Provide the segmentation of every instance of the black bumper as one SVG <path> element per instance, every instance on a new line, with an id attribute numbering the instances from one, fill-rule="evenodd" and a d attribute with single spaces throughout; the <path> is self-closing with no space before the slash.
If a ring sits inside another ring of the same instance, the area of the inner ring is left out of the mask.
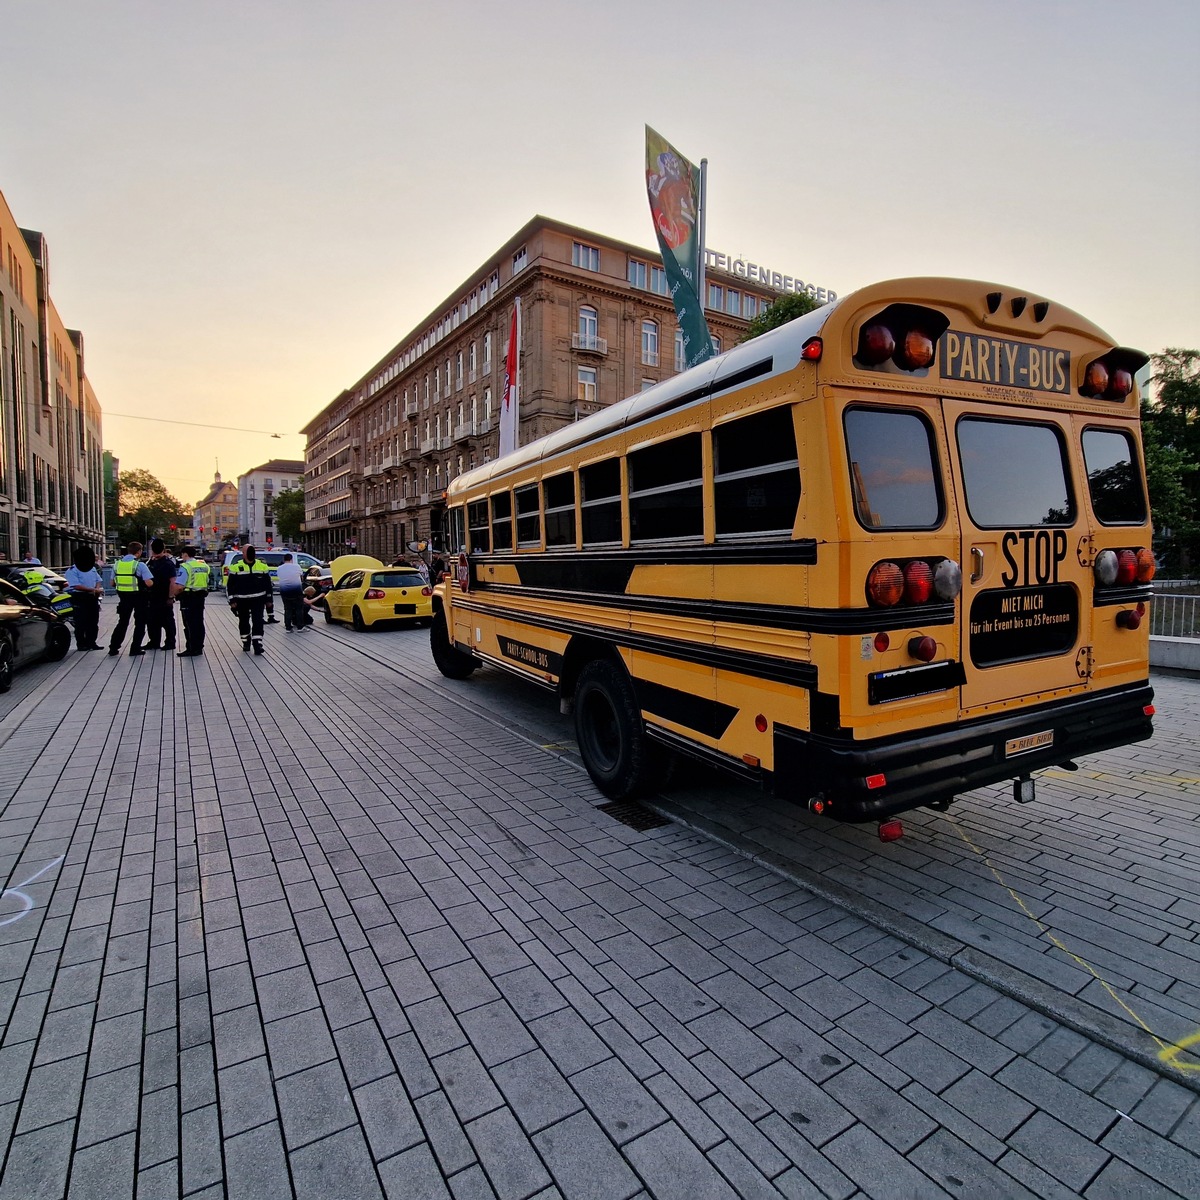
<path id="1" fill-rule="evenodd" d="M 1143 711 L 1153 700 L 1153 689 L 1146 683 L 1026 709 L 994 717 L 888 738 L 863 741 L 826 737 L 784 727 L 776 728 L 774 789 L 777 795 L 803 803 L 815 796 L 824 797 L 828 816 L 847 821 L 875 820 L 916 807 L 945 802 L 960 793 L 1079 757 L 1152 737 L 1152 719 Z M 1012 757 L 1004 755 L 1007 741 L 1053 730 L 1052 744 Z M 866 786 L 866 778 L 883 774 L 887 783 L 871 790 Z"/>

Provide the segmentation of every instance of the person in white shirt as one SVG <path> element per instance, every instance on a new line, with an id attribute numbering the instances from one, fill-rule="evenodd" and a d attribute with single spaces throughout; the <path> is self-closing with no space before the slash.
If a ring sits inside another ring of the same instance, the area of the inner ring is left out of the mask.
<path id="1" fill-rule="evenodd" d="M 276 581 L 284 611 L 285 631 L 297 630 L 302 631 L 312 622 L 305 608 L 303 595 L 304 581 L 303 572 L 290 553 L 285 553 L 281 564 L 276 570 Z"/>

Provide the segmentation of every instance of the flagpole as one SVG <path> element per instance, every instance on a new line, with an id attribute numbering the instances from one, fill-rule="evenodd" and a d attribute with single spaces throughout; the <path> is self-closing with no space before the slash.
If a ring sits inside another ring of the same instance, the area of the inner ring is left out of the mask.
<path id="1" fill-rule="evenodd" d="M 516 343 L 514 371 L 513 405 L 514 409 L 514 425 L 513 432 L 514 450 L 519 444 L 519 427 L 520 385 L 521 378 L 520 367 L 520 350 L 522 334 L 522 321 L 521 298 L 519 294 L 515 297 L 516 311 Z"/>
<path id="2" fill-rule="evenodd" d="M 700 164 L 700 179 L 697 221 L 698 255 L 698 285 L 697 292 L 702 320 L 705 309 L 705 278 L 706 252 L 705 243 L 707 158 L 702 158 Z"/>

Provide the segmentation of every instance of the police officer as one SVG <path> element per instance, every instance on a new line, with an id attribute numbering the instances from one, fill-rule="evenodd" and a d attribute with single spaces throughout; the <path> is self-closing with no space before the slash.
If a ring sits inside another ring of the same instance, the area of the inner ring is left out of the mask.
<path id="1" fill-rule="evenodd" d="M 99 650 L 103 648 L 98 644 L 98 632 L 100 601 L 103 589 L 99 573 L 96 569 L 96 555 L 90 547 L 82 546 L 75 548 L 72 565 L 64 572 L 72 598 L 74 613 L 75 636 L 77 648 L 82 651 Z"/>
<path id="2" fill-rule="evenodd" d="M 264 653 L 263 641 L 264 608 L 272 592 L 272 582 L 267 565 L 257 559 L 254 546 L 243 546 L 243 559 L 230 567 L 226 586 L 231 605 L 237 611 L 243 651 L 249 652 L 252 647 L 256 656 Z"/>
<path id="3" fill-rule="evenodd" d="M 178 596 L 184 630 L 186 648 L 176 657 L 202 656 L 205 638 L 204 605 L 209 586 L 210 572 L 209 564 L 202 559 L 195 558 L 186 546 L 181 552 L 181 560 L 172 591 Z"/>
<path id="4" fill-rule="evenodd" d="M 114 564 L 114 584 L 118 598 L 117 624 L 111 636 L 108 652 L 110 656 L 118 656 L 132 615 L 134 628 L 130 656 L 139 656 L 145 653 L 142 647 L 146 626 L 148 589 L 153 586 L 153 578 L 147 566 L 140 558 L 143 547 L 142 543 L 135 541 L 128 543 L 125 555 Z"/>
<path id="5" fill-rule="evenodd" d="M 167 551 L 163 539 L 155 537 L 150 543 L 151 557 L 147 564 L 154 581 L 154 587 L 147 597 L 147 649 L 163 649 L 171 652 L 175 649 L 177 632 L 171 587 L 177 577 L 178 563 Z"/>

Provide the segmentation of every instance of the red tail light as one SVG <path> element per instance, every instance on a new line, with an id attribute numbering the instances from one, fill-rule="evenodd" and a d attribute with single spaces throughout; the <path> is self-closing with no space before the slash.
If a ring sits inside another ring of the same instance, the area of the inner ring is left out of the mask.
<path id="1" fill-rule="evenodd" d="M 1131 393 L 1133 386 L 1133 376 L 1128 370 L 1118 369 L 1111 374 L 1109 385 L 1109 395 L 1115 398 L 1123 398 Z"/>
<path id="2" fill-rule="evenodd" d="M 431 587 L 427 586 L 422 588 L 422 596 L 427 597 L 431 597 L 433 593 Z"/>
<path id="3" fill-rule="evenodd" d="M 931 308 L 910 304 L 892 304 L 869 320 L 861 329 L 854 358 L 860 366 L 868 368 L 881 367 L 890 360 L 901 371 L 917 371 L 927 369 L 934 361 L 937 341 L 948 328 L 949 320 L 943 313 Z"/>
<path id="4" fill-rule="evenodd" d="M 922 604 L 928 602 L 933 594 L 933 572 L 928 563 L 922 560 L 914 560 L 906 564 L 903 570 L 904 582 L 904 599 L 907 604 Z"/>
<path id="5" fill-rule="evenodd" d="M 364 595 L 364 599 L 371 600 L 382 600 L 386 598 L 386 593 L 383 589 L 371 588 L 366 591 Z"/>
<path id="6" fill-rule="evenodd" d="M 860 336 L 859 348 L 855 356 L 863 365 L 874 366 L 879 365 L 891 358 L 896 348 L 895 337 L 886 325 L 874 323 L 864 328 Z"/>
<path id="7" fill-rule="evenodd" d="M 908 643 L 908 651 L 911 656 L 922 662 L 931 662 L 936 657 L 937 649 L 937 642 L 930 636 L 918 636 L 910 639 Z"/>
<path id="8" fill-rule="evenodd" d="M 878 835 L 881 842 L 889 842 L 899 840 L 903 835 L 903 826 L 901 821 L 897 819 L 894 819 L 880 823 L 878 827 Z"/>
<path id="9" fill-rule="evenodd" d="M 1107 391 L 1109 386 L 1109 373 L 1107 365 L 1098 359 L 1086 365 L 1081 392 L 1087 398 L 1102 398 Z"/>
<path id="10" fill-rule="evenodd" d="M 808 361 L 820 361 L 823 350 L 823 340 L 819 337 L 812 337 L 805 342 L 802 348 L 801 359 Z"/>
<path id="11" fill-rule="evenodd" d="M 904 576 L 898 564 L 888 561 L 874 564 L 868 575 L 866 589 L 869 602 L 877 607 L 890 607 L 899 603 L 904 594 Z"/>
<path id="12" fill-rule="evenodd" d="M 1135 580 L 1137 572 L 1137 559 L 1133 550 L 1124 549 L 1117 552 L 1117 565 L 1116 582 L 1118 586 L 1131 585 Z"/>
<path id="13" fill-rule="evenodd" d="M 1139 548 L 1136 552 L 1136 580 L 1143 583 L 1152 581 L 1156 573 L 1156 563 L 1152 551 L 1147 548 Z"/>

